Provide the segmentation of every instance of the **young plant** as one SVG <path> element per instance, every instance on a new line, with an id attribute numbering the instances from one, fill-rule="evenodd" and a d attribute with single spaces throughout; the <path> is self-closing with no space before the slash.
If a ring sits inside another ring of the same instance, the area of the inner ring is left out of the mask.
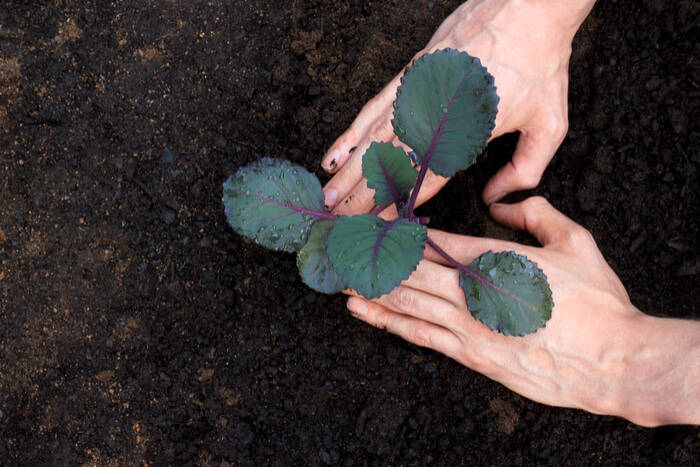
<path id="1" fill-rule="evenodd" d="M 524 335 L 542 327 L 550 317 L 553 303 L 546 277 L 533 261 L 512 252 L 486 252 L 468 265 L 463 265 L 443 251 L 427 234 L 426 221 L 414 215 L 416 201 L 428 169 L 441 176 L 449 177 L 475 163 L 477 155 L 482 152 L 495 125 L 498 99 L 493 78 L 477 59 L 463 52 L 447 49 L 419 57 L 406 71 L 397 90 L 392 123 L 396 136 L 413 150 L 410 157 L 404 150 L 389 143 L 373 142 L 363 156 L 362 172 L 374 194 L 376 207 L 369 215 L 341 216 L 326 212 L 321 184 L 316 177 L 303 168 L 287 161 L 264 158 L 240 169 L 224 183 L 224 203 L 228 220 L 236 232 L 268 248 L 297 253 L 297 265 L 303 281 L 318 292 L 330 294 L 349 288 L 369 299 L 387 294 L 409 277 L 423 258 L 426 243 L 458 270 L 468 309 L 475 318 L 505 335 Z M 400 217 L 385 221 L 376 215 L 392 204 L 396 206 Z M 416 171 L 410 160 L 421 168 Z"/>

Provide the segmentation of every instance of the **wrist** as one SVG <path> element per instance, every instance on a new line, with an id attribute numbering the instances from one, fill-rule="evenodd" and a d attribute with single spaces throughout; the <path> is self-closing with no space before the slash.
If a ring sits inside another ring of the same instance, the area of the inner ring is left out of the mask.
<path id="1" fill-rule="evenodd" d="M 596 0 L 570 0 L 565 2 L 546 0 L 526 0 L 532 7 L 542 9 L 542 14 L 549 19 L 553 26 L 564 29 L 570 37 L 572 39 L 594 6 Z"/>
<path id="2" fill-rule="evenodd" d="M 700 424 L 700 337 L 700 322 L 665 318 L 658 318 L 639 313 L 635 315 L 630 324 L 631 335 L 635 337 L 628 343 L 621 373 L 619 405 L 615 413 L 637 424 L 647 426 L 656 426 L 668 424 Z"/>

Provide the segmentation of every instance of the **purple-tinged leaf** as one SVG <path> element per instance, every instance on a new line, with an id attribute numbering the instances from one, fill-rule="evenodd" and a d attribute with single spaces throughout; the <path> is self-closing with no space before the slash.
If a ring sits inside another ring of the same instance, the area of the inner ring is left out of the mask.
<path id="1" fill-rule="evenodd" d="M 465 294 L 468 309 L 473 316 L 491 328 L 504 334 L 520 336 L 531 333 L 544 326 L 551 316 L 553 305 L 552 295 L 545 275 L 536 264 L 525 257 L 512 252 L 503 252 L 499 253 L 487 252 L 472 262 L 467 271 L 460 271 L 460 284 Z"/>
<path id="2" fill-rule="evenodd" d="M 330 294 L 336 293 L 342 291 L 345 287 L 344 283 L 336 271 L 327 253 L 327 239 L 333 226 L 334 221 L 326 220 L 320 220 L 313 225 L 306 245 L 297 253 L 297 264 L 300 275 L 305 283 L 313 289 L 321 293 Z"/>
<path id="3" fill-rule="evenodd" d="M 492 329 L 507 335 L 522 335 L 534 332 L 539 328 L 544 326 L 549 319 L 554 305 L 551 292 L 545 275 L 536 264 L 524 256 L 511 252 L 494 253 L 490 251 L 481 255 L 467 267 L 453 258 L 429 237 L 426 243 L 459 270 L 460 285 L 464 292 L 470 313 Z"/>
<path id="4" fill-rule="evenodd" d="M 402 148 L 394 146 L 390 143 L 383 143 L 373 142 L 362 157 L 362 172 L 367 181 L 367 186 L 375 190 L 374 200 L 376 205 L 385 205 L 389 203 L 397 204 L 407 200 L 416 180 L 417 172 L 412 166 L 409 158 Z"/>
<path id="5" fill-rule="evenodd" d="M 425 165 L 438 175 L 450 177 L 456 172 L 467 168 L 474 163 L 478 154 L 482 152 L 495 125 L 498 100 L 493 78 L 478 59 L 458 50 L 446 49 L 421 56 L 407 69 L 401 81 L 394 104 L 394 116 L 392 124 L 398 138 L 412 148 L 420 165 Z M 419 175 L 419 185 L 422 180 Z"/>
<path id="6" fill-rule="evenodd" d="M 227 219 L 236 232 L 268 248 L 290 252 L 299 250 L 306 242 L 312 224 L 319 219 L 334 219 L 338 217 L 324 211 L 324 197 L 320 183 L 315 176 L 302 167 L 293 164 L 288 161 L 268 158 L 263 158 L 240 169 L 224 183 L 223 198 Z"/>
<path id="7" fill-rule="evenodd" d="M 374 215 L 365 214 L 351 217 L 342 217 L 336 220 L 328 238 L 328 254 L 336 270 L 345 284 L 367 298 L 376 298 L 388 293 L 409 277 L 423 257 L 427 232 L 427 227 L 401 219 L 386 221 Z"/>

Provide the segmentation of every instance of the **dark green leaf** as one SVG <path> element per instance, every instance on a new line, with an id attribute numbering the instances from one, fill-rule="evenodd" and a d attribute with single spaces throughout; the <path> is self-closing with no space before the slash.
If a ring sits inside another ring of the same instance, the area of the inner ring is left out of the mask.
<path id="1" fill-rule="evenodd" d="M 224 183 L 224 191 L 223 200 L 228 221 L 236 232 L 251 239 L 268 248 L 287 251 L 295 251 L 302 247 L 306 241 L 311 226 L 317 219 L 331 219 L 335 217 L 324 211 L 324 197 L 320 183 L 315 176 L 302 167 L 293 164 L 288 161 L 264 158 L 240 169 Z"/>
<path id="2" fill-rule="evenodd" d="M 407 199 L 416 180 L 417 172 L 413 167 L 408 156 L 402 148 L 394 146 L 390 143 L 383 143 L 373 142 L 364 155 L 362 161 L 362 172 L 367 181 L 367 186 L 376 190 L 374 197 L 376 205 L 385 205 L 393 202 L 398 203 Z"/>
<path id="3" fill-rule="evenodd" d="M 330 294 L 336 293 L 342 291 L 345 287 L 339 275 L 337 274 L 333 265 L 330 261 L 327 251 L 327 239 L 335 221 L 326 220 L 322 220 L 315 223 L 312 228 L 307 243 L 297 254 L 297 265 L 303 281 L 311 288 L 321 293 Z"/>
<path id="4" fill-rule="evenodd" d="M 377 298 L 389 292 L 409 277 L 423 257 L 427 232 L 427 227 L 401 219 L 386 221 L 374 215 L 366 214 L 349 217 L 342 217 L 335 221 L 334 226 L 328 239 L 328 255 L 347 286 L 367 298 Z"/>
<path id="5" fill-rule="evenodd" d="M 487 252 L 476 259 L 469 267 L 471 274 L 460 270 L 460 284 L 465 293 L 468 309 L 475 318 L 483 322 L 491 328 L 507 335 L 524 335 L 535 331 L 544 325 L 551 316 L 553 305 L 552 295 L 545 275 L 536 264 L 525 257 L 512 252 L 493 253 Z"/>
<path id="6" fill-rule="evenodd" d="M 459 170 L 465 169 L 474 163 L 478 154 L 482 152 L 495 125 L 498 100 L 493 78 L 481 64 L 480 60 L 465 53 L 450 49 L 445 49 L 421 56 L 407 69 L 401 81 L 394 104 L 394 116 L 392 124 L 399 139 L 414 150 L 421 165 L 427 162 L 429 168 L 438 175 L 449 177 Z"/>

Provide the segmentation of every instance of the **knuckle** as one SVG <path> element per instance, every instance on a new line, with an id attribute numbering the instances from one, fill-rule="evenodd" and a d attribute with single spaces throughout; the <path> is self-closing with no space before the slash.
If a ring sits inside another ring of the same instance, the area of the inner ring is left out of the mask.
<path id="1" fill-rule="evenodd" d="M 387 313 L 379 313 L 376 317 L 373 323 L 376 328 L 384 330 L 390 330 L 392 322 L 391 314 Z"/>
<path id="2" fill-rule="evenodd" d="M 549 204 L 545 197 L 539 196 L 532 196 L 523 201 L 523 207 L 527 210 L 535 209 L 540 208 Z"/>
<path id="3" fill-rule="evenodd" d="M 577 225 L 570 230 L 569 236 L 570 242 L 576 247 L 582 248 L 590 246 L 595 244 L 594 238 L 590 231 L 579 225 Z"/>
<path id="4" fill-rule="evenodd" d="M 539 183 L 541 179 L 541 174 L 534 172 L 527 172 L 521 176 L 522 183 L 525 188 L 532 188 L 536 187 Z"/>
<path id="5" fill-rule="evenodd" d="M 562 140 L 568 131 L 568 115 L 564 111 L 563 114 L 551 116 L 545 119 L 542 130 L 543 135 L 548 139 Z"/>
<path id="6" fill-rule="evenodd" d="M 542 174 L 538 172 L 530 170 L 531 169 L 525 170 L 514 165 L 515 170 L 517 179 L 521 187 L 527 189 L 536 187 L 539 184 Z"/>
<path id="7" fill-rule="evenodd" d="M 392 304 L 399 310 L 407 312 L 412 310 L 415 304 L 415 295 L 411 291 L 411 290 L 405 287 L 400 287 L 393 292 L 391 296 Z"/>
<path id="8" fill-rule="evenodd" d="M 560 144 L 564 139 L 568 131 L 569 126 L 568 117 L 565 113 L 564 115 L 557 120 L 554 131 L 554 136 Z"/>
<path id="9" fill-rule="evenodd" d="M 494 373 L 495 366 L 492 360 L 476 353 L 471 353 L 468 358 L 470 364 L 469 366 L 474 370 L 478 372 L 486 375 Z"/>
<path id="10" fill-rule="evenodd" d="M 422 326 L 417 326 L 411 330 L 410 341 L 419 346 L 424 347 L 431 347 L 431 340 L 429 332 Z"/>
<path id="11" fill-rule="evenodd" d="M 386 119 L 382 119 L 378 124 L 373 127 L 370 133 L 371 139 L 377 141 L 385 140 L 393 134 L 393 128 L 390 121 Z"/>

